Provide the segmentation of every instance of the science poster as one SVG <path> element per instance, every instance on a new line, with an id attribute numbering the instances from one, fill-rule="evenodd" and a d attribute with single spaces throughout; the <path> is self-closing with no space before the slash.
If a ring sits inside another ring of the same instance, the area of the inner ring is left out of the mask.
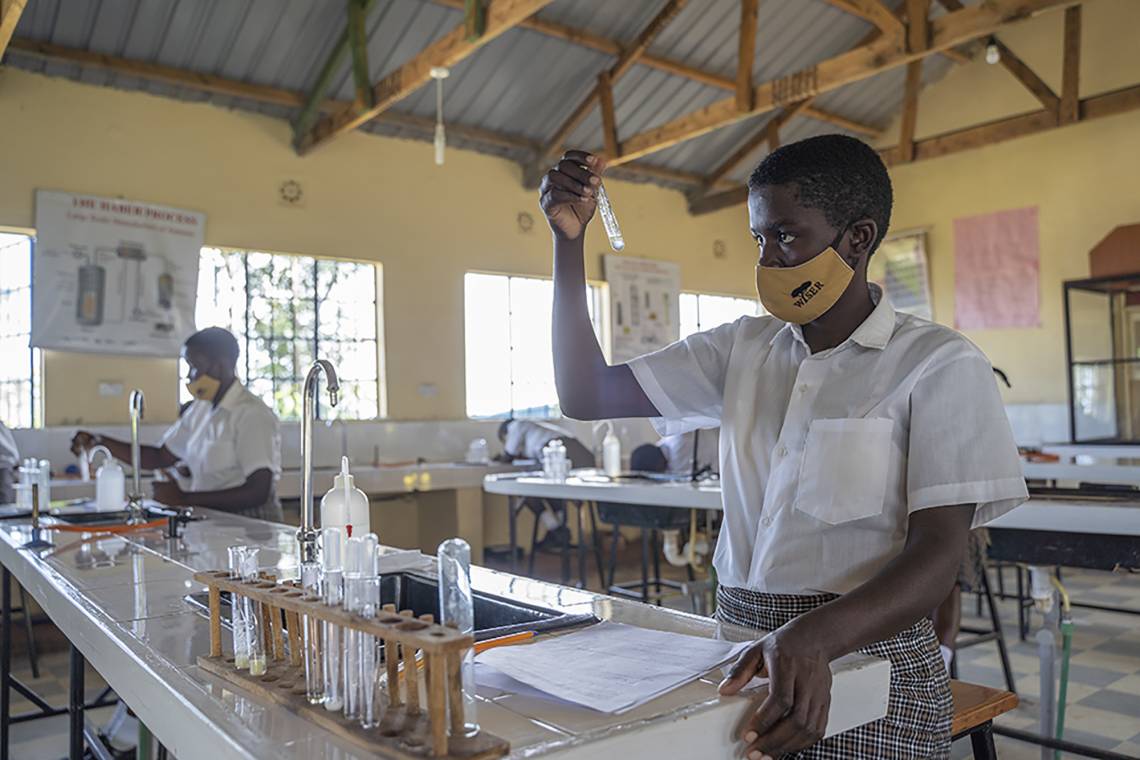
<path id="1" fill-rule="evenodd" d="M 204 236 L 205 214 L 121 199 L 40 190 L 36 195 L 36 237 L 33 262 L 33 298 L 31 346 L 70 351 L 176 357 L 185 338 L 193 332 L 199 258 Z"/>
<path id="2" fill-rule="evenodd" d="M 604 264 L 610 299 L 611 359 L 613 363 L 620 363 L 664 347 L 677 340 L 679 336 L 679 317 L 680 269 L 677 264 L 647 259 L 640 259 L 606 254 Z"/>

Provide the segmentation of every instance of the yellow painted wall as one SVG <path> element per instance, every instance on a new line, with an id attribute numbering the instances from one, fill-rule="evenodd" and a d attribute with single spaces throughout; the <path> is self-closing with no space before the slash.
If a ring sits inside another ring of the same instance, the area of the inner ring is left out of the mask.
<path id="1" fill-rule="evenodd" d="M 291 151 L 286 123 L 250 114 L 66 82 L 0 68 L 0 122 L 20 143 L 0 159 L 0 225 L 32 227 L 34 189 L 45 188 L 109 195 L 205 211 L 209 244 L 383 262 L 389 414 L 395 419 L 448 419 L 464 415 L 463 334 L 463 272 L 472 270 L 549 275 L 549 237 L 536 206 L 535 193 L 522 189 L 515 164 L 470 152 L 451 150 L 444 168 L 432 165 L 430 144 L 351 134 L 301 159 Z M 953 221 L 955 217 L 1031 205 L 1040 206 L 1042 328 L 974 331 L 968 333 L 1012 378 L 1011 401 L 1065 401 L 1060 281 L 1087 275 L 1087 250 L 1115 225 L 1140 220 L 1135 180 L 1140 174 L 1140 111 L 897 169 L 894 229 L 927 227 L 936 320 L 953 324 Z M 754 255 L 743 207 L 691 218 L 679 192 L 614 181 L 609 188 L 633 255 L 677 261 L 685 289 L 750 296 Z M 123 421 L 125 401 L 97 397 L 97 381 L 128 378 L 148 392 L 153 420 L 173 419 L 176 408 L 176 370 L 173 362 L 48 353 L 45 360 L 46 423 Z M 1034 109 L 1037 102 L 1002 69 L 979 62 L 957 67 L 919 99 L 918 135 L 927 136 Z M 1140 48 L 1130 36 L 1140 25 L 1140 4 L 1134 0 L 1093 0 L 1085 5 L 1082 96 L 1140 82 Z M 1050 13 L 1003 32 L 1002 39 L 1059 90 L 1061 13 Z M 290 177 L 303 183 L 305 208 L 285 208 L 276 201 L 277 184 Z M 599 224 L 588 238 L 590 276 L 601 277 L 600 255 L 607 247 Z M 515 220 L 521 210 L 537 220 L 532 232 L 520 233 Z M 440 393 L 433 399 L 418 395 L 420 383 L 435 383 Z M 728 255 L 722 260 L 712 256 L 713 240 L 726 240 Z"/>
<path id="2" fill-rule="evenodd" d="M 1140 172 L 1140 110 L 941 158 L 893 168 L 895 196 L 894 229 L 926 227 L 935 320 L 952 326 L 954 322 L 954 218 L 1030 206 L 1039 207 L 1041 328 L 973 330 L 965 333 L 1008 373 L 1014 388 L 1004 395 L 1011 402 L 1066 402 L 1062 281 L 1088 276 L 1088 250 L 1115 226 L 1140 221 L 1140 198 L 1135 185 Z M 979 54 L 978 60 L 952 69 L 942 80 L 923 90 L 918 104 L 917 137 L 927 137 L 1039 109 L 1041 104 L 1000 65 L 987 65 Z M 1081 97 L 1140 84 L 1140 48 L 1133 33 L 1140 27 L 1140 3 L 1133 0 L 1094 0 L 1083 5 Z M 1060 90 L 1063 12 L 1051 12 L 1012 27 L 998 36 L 1059 94 Z M 883 138 L 882 146 L 896 143 L 897 121 Z"/>
<path id="3" fill-rule="evenodd" d="M 33 227 L 36 187 L 130 198 L 206 212 L 208 244 L 383 262 L 389 414 L 396 419 L 452 419 L 464 417 L 463 273 L 470 270 L 550 275 L 550 238 L 537 207 L 537 194 L 523 189 L 516 164 L 467 151 L 449 150 L 444 168 L 433 165 L 430 144 L 353 133 L 301 159 L 289 147 L 290 132 L 286 122 L 215 107 L 81 85 L 6 68 L 0 70 L 0 120 L 7 134 L 20 135 L 20 149 L 4 151 L 0 173 L 0 225 Z M 626 235 L 628 254 L 680 262 L 685 288 L 739 295 L 753 294 L 753 247 L 739 209 L 692 219 L 681 194 L 652 186 L 613 182 L 609 189 Z M 174 362 L 53 354 L 46 356 L 45 418 L 49 425 L 82 417 L 87 424 L 124 420 L 125 401 L 97 397 L 98 380 L 129 377 L 146 391 L 154 420 L 175 418 L 177 383 Z M 306 201 L 303 209 L 280 206 L 275 193 L 280 182 L 291 177 L 302 183 Z M 608 247 L 599 225 L 592 227 L 588 243 L 590 275 L 601 278 L 600 255 Z M 529 233 L 521 233 L 515 220 L 520 210 L 531 213 L 537 222 Z M 435 383 L 439 396 L 425 399 L 417 393 L 420 383 Z M 728 256 L 716 260 L 712 252 L 714 239 L 726 240 Z"/>

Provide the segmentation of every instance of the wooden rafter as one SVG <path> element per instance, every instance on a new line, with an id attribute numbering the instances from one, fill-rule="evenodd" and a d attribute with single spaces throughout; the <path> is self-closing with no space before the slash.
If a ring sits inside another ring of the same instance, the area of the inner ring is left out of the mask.
<path id="1" fill-rule="evenodd" d="M 299 153 L 304 154 L 316 147 L 355 129 L 373 118 L 429 81 L 431 69 L 436 66 L 452 67 L 551 2 L 553 0 L 491 0 L 486 7 L 486 21 L 484 34 L 475 41 L 467 41 L 465 24 L 461 23 L 397 69 L 384 77 L 373 88 L 372 105 L 365 109 L 347 108 L 319 120 L 296 146 Z"/>
<path id="2" fill-rule="evenodd" d="M 1048 111 L 1057 115 L 1061 98 L 1026 64 L 1010 49 L 1003 43 L 995 37 L 993 41 L 999 51 L 1001 64 L 1008 71 L 1028 90 L 1035 96 Z"/>
<path id="3" fill-rule="evenodd" d="M 599 96 L 599 103 L 605 146 L 605 152 L 607 156 L 616 156 L 618 151 L 618 144 L 612 87 L 609 72 L 605 71 L 599 74 L 597 88 Z"/>
<path id="4" fill-rule="evenodd" d="M 906 15 L 907 45 L 910 52 L 919 52 L 925 50 L 928 44 L 928 21 L 930 0 L 905 0 L 904 6 Z"/>
<path id="5" fill-rule="evenodd" d="M 81 65 L 86 68 L 121 74 L 143 80 L 181 87 L 196 92 L 240 98 L 256 102 L 298 109 L 306 102 L 307 94 L 276 87 L 257 85 L 207 74 L 202 74 L 177 68 L 24 39 L 16 38 L 11 41 L 10 51 L 40 59 Z M 539 149 L 539 143 L 523 136 L 459 124 L 448 124 L 448 134 L 487 148 L 521 150 L 533 153 Z M 614 172 L 634 177 L 697 187 L 705 180 L 701 175 L 654 166 L 631 163 L 618 168 Z M 377 121 L 415 130 L 429 140 L 436 122 L 431 118 L 389 110 L 380 115 Z M 333 112 L 351 105 L 351 101 L 326 99 L 319 104 L 324 111 Z"/>
<path id="6" fill-rule="evenodd" d="M 914 140 L 917 116 L 918 99 L 921 88 L 923 63 L 921 60 L 907 64 L 903 105 L 900 126 L 899 151 L 905 161 L 912 160 L 914 152 Z"/>
<path id="7" fill-rule="evenodd" d="M 767 144 L 770 152 L 779 146 L 779 130 L 796 116 L 804 113 L 811 103 L 811 99 L 807 99 L 788 106 L 770 120 L 706 177 L 706 190 L 719 183 L 762 145 Z"/>
<path id="8" fill-rule="evenodd" d="M 686 4 L 688 0 L 669 0 L 666 4 L 654 17 L 628 47 L 623 49 L 617 60 L 608 71 L 608 81 L 611 86 L 625 73 L 629 70 L 656 37 L 676 16 Z M 597 84 L 561 124 L 539 152 L 534 165 L 523 179 L 530 184 L 534 184 L 540 171 L 545 169 L 547 162 L 561 150 L 564 141 L 585 118 L 599 101 L 600 92 Z M 616 144 L 611 158 L 616 159 L 620 154 L 620 144 Z"/>
<path id="9" fill-rule="evenodd" d="M 27 0 L 0 0 L 0 57 L 1 59 L 14 34 L 20 18 L 27 4 Z"/>
<path id="10" fill-rule="evenodd" d="M 800 115 L 819 121 L 831 124 L 842 129 L 870 137 L 877 137 L 883 132 L 879 127 L 861 122 L 812 106 L 807 106 Z"/>
<path id="11" fill-rule="evenodd" d="M 1053 113 L 1044 109 L 1034 112 L 1016 116 L 920 140 L 915 143 L 914 160 L 921 161 L 979 148 L 1022 137 L 1041 133 L 1066 125 L 1058 125 Z M 1078 123 L 1140 110 L 1140 84 L 1080 100 Z M 690 204 L 690 212 L 694 214 L 709 213 L 744 203 L 747 199 L 747 187 L 740 186 L 702 198 Z M 879 152 L 888 166 L 900 164 L 898 147 L 893 147 Z"/>
<path id="12" fill-rule="evenodd" d="M 895 37 L 902 34 L 904 28 L 902 23 L 896 15 L 879 0 L 826 0 L 829 4 L 846 12 L 859 17 L 872 24 L 884 35 L 890 37 Z"/>
<path id="13" fill-rule="evenodd" d="M 1079 97 L 1079 77 L 1081 38 L 1081 6 L 1074 6 L 1066 9 L 1064 20 L 1064 38 L 1062 76 L 1062 86 L 1059 116 L 1061 123 L 1072 123 L 1078 119 Z"/>
<path id="14" fill-rule="evenodd" d="M 718 101 L 696 111 L 630 137 L 621 143 L 622 155 L 615 160 L 619 162 L 630 161 L 656 152 L 790 102 L 828 92 L 933 54 L 991 34 L 1008 24 L 1028 17 L 1037 12 L 1071 3 L 1075 0 L 988 0 L 933 20 L 930 24 L 930 44 L 925 51 L 913 52 L 900 49 L 897 43 L 885 35 L 863 46 L 775 80 L 762 83 L 754 88 L 753 110 L 747 115 L 736 110 L 735 97 Z"/>
<path id="15" fill-rule="evenodd" d="M 758 16 L 759 0 L 740 0 L 741 10 L 741 19 L 739 28 L 737 72 L 736 79 L 736 101 L 738 110 L 747 112 L 751 110 L 752 86 L 752 73 L 754 62 Z"/>

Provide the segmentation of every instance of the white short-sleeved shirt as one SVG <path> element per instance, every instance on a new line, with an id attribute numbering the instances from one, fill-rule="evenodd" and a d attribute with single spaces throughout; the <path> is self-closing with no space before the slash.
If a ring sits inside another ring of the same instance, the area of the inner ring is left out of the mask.
<path id="1" fill-rule="evenodd" d="M 236 380 L 226 391 L 216 409 L 210 401 L 194 400 L 182 417 L 167 430 L 158 446 L 164 446 L 182 461 L 191 471 L 190 491 L 218 491 L 242 485 L 251 474 L 261 469 L 271 469 L 276 480 L 281 474 L 280 440 L 276 415 L 268 406 Z"/>
<path id="2" fill-rule="evenodd" d="M 503 445 L 506 452 L 514 457 L 535 460 L 540 460 L 542 456 L 542 450 L 547 444 L 556 439 L 560 439 L 565 442 L 573 437 L 570 433 L 552 424 L 548 423 L 525 420 L 512 420 L 508 426 L 506 437 Z"/>
<path id="3" fill-rule="evenodd" d="M 982 525 L 1028 499 L 1018 454 L 988 359 L 958 332 L 894 310 L 876 286 L 871 286 L 878 305 L 845 343 L 812 355 L 799 327 L 770 317 L 745 317 L 629 362 L 639 384 L 663 416 L 652 422 L 663 436 L 719 424 L 724 519 L 713 561 L 722 584 L 773 593 L 847 592 L 868 580 L 904 548 L 910 514 L 924 508 L 975 503 L 974 527 Z"/>
<path id="4" fill-rule="evenodd" d="M 696 449 L 696 470 L 708 466 L 715 472 L 719 472 L 719 429 L 703 429 L 664 437 L 656 444 L 664 453 L 667 464 L 667 471 L 672 474 L 689 474 L 693 471 L 694 449 Z"/>

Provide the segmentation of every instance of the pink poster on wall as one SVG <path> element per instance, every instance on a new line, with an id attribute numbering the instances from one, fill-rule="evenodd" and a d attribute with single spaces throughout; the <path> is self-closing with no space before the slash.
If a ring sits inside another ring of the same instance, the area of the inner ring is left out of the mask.
<path id="1" fill-rule="evenodd" d="M 1040 326 L 1039 301 L 1039 251 L 1037 206 L 962 218 L 954 220 L 955 251 L 955 321 L 958 330 Z"/>

